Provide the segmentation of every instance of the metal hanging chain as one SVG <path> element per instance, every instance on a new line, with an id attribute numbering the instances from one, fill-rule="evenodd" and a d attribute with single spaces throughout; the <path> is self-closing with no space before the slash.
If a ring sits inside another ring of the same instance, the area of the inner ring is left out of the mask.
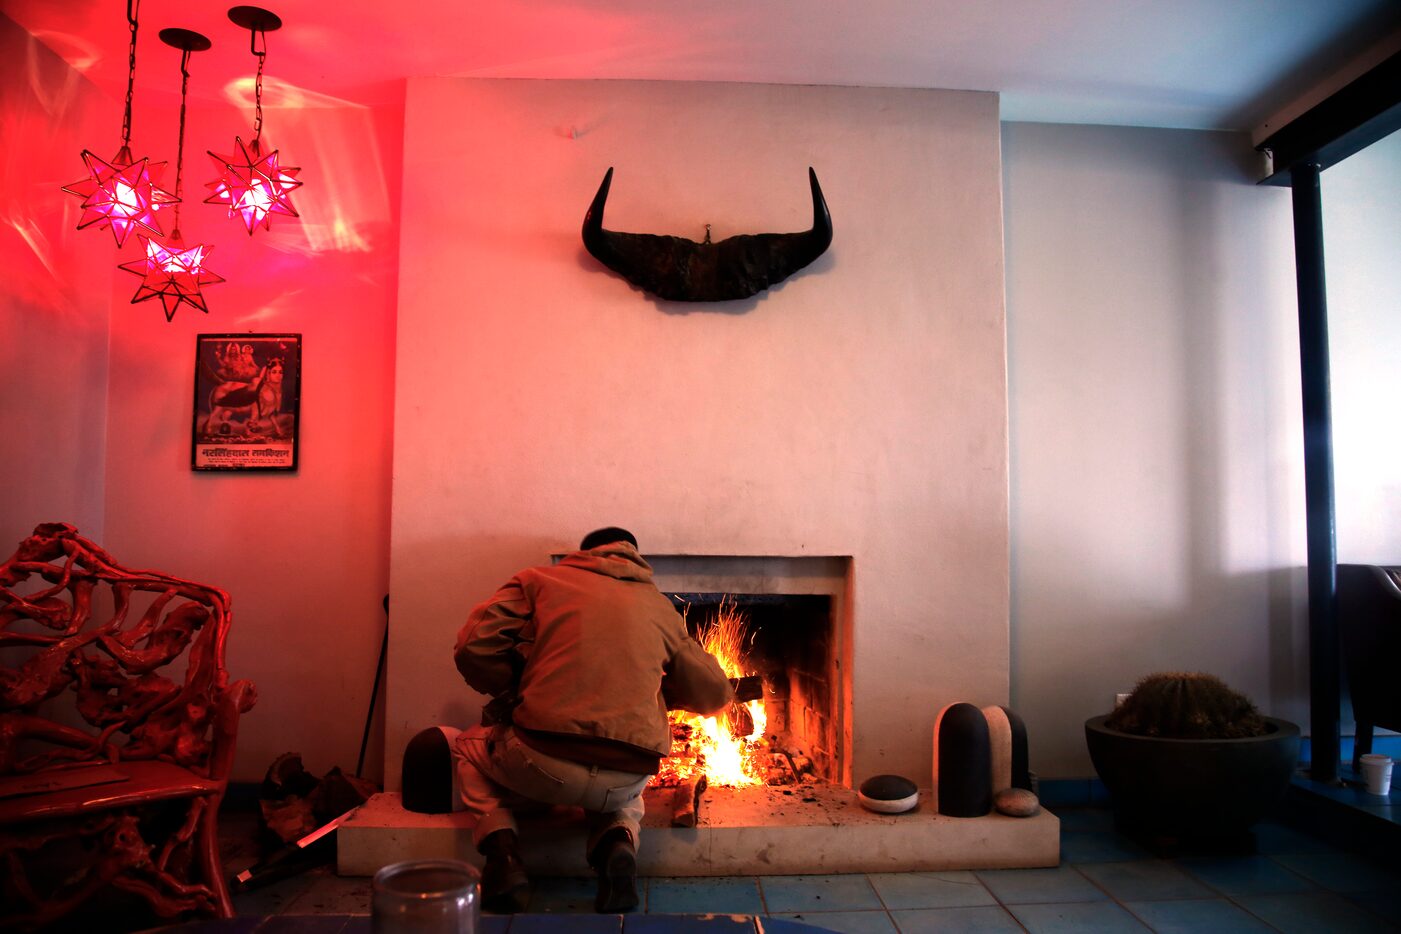
<path id="1" fill-rule="evenodd" d="M 192 53 L 192 49 L 186 48 L 182 52 L 180 69 L 182 76 L 181 99 L 177 153 L 177 165 L 175 191 L 174 216 L 172 239 L 180 239 L 179 222 L 182 197 L 183 152 L 186 118 L 186 105 L 189 77 L 188 65 Z"/>
<path id="2" fill-rule="evenodd" d="M 255 84 L 255 114 L 254 137 L 253 142 L 256 148 L 260 140 L 263 120 L 262 99 L 264 63 L 267 55 L 266 46 L 266 32 L 260 29 L 253 29 L 250 40 L 250 49 L 258 60 Z M 262 37 L 263 47 L 261 51 L 257 47 L 258 36 Z"/>
<path id="3" fill-rule="evenodd" d="M 125 107 L 122 128 L 123 148 L 129 146 L 136 65 L 136 52 L 138 28 L 138 17 L 140 0 L 127 0 L 127 15 L 130 31 L 129 56 L 129 71 L 128 82 L 125 99 Z"/>

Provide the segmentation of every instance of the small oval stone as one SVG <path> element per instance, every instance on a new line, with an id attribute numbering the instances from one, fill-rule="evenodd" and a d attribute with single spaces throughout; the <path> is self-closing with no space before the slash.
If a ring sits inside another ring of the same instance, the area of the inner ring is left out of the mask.
<path id="1" fill-rule="evenodd" d="M 1036 795 L 1029 790 L 1018 788 L 1007 788 L 995 794 L 993 803 L 995 810 L 1002 814 L 1015 817 L 1029 817 L 1035 815 L 1040 809 L 1039 801 Z"/>

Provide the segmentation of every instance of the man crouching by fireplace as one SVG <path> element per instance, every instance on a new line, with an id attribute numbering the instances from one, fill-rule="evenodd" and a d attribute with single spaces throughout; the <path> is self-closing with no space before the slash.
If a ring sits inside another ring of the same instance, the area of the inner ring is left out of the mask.
<path id="1" fill-rule="evenodd" d="M 482 880 L 482 907 L 499 913 L 525 911 L 529 900 L 529 880 L 518 851 L 514 808 L 540 803 L 583 807 L 590 823 L 586 858 L 598 875 L 597 912 L 624 912 L 637 906 L 636 850 L 644 808 L 642 790 L 671 746 L 667 709 L 680 708 L 706 715 L 723 710 L 732 700 L 732 687 L 717 661 L 688 635 L 683 619 L 654 585 L 652 569 L 640 555 L 633 534 L 612 526 L 592 532 L 556 565 L 523 570 L 471 613 L 456 642 L 455 663 L 469 686 L 494 698 L 484 709 L 482 725 L 462 732 L 453 743 L 454 762 L 464 810 L 476 816 L 473 841 L 485 858 Z"/>

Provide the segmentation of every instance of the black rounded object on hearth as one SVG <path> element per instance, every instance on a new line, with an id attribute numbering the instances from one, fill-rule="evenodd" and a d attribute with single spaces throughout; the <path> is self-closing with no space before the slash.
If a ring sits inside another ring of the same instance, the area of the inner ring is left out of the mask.
<path id="1" fill-rule="evenodd" d="M 449 730 L 453 736 L 458 731 L 442 727 L 431 727 L 418 732 L 406 745 L 402 760 L 402 803 L 405 809 L 413 812 L 433 814 L 448 813 L 453 810 L 453 764 Z"/>
<path id="2" fill-rule="evenodd" d="M 988 814 L 992 808 L 992 764 L 991 743 L 987 719 L 979 708 L 969 703 L 956 703 L 944 708 L 936 721 L 934 735 L 934 774 L 936 806 L 940 814 L 957 817 L 978 817 Z"/>
<path id="3" fill-rule="evenodd" d="M 890 774 L 883 774 L 868 778 L 858 789 L 859 802 L 867 809 L 879 813 L 903 813 L 918 807 L 919 795 L 917 785 L 906 777 Z"/>

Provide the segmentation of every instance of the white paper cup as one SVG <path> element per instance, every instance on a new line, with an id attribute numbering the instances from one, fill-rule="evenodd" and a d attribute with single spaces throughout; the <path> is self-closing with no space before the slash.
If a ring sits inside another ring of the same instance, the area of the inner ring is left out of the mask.
<path id="1" fill-rule="evenodd" d="M 1390 793 L 1393 765 L 1392 758 L 1382 754 L 1366 754 L 1361 757 L 1361 768 L 1367 792 L 1374 795 L 1386 795 Z"/>

